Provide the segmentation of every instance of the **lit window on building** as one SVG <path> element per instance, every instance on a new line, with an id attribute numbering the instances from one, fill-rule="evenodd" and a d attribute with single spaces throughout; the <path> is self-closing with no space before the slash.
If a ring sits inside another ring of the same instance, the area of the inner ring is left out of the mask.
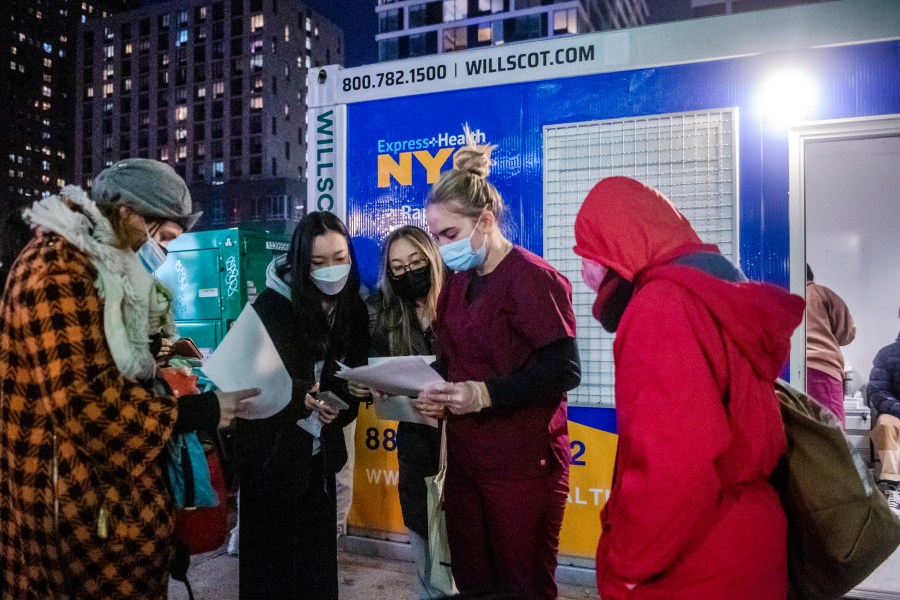
<path id="1" fill-rule="evenodd" d="M 311 57 L 308 55 L 307 55 L 304 62 L 305 66 L 307 69 L 311 68 Z"/>
<path id="2" fill-rule="evenodd" d="M 176 157 L 176 162 L 181 163 L 185 161 L 187 156 L 187 148 L 185 144 L 178 145 Z"/>
<path id="3" fill-rule="evenodd" d="M 195 98 L 198 100 L 204 99 L 206 96 L 206 87 L 204 86 L 198 86 L 195 91 Z"/>
<path id="4" fill-rule="evenodd" d="M 478 44 L 490 44 L 492 41 L 492 27 L 490 23 L 483 23 L 478 25 Z"/>
<path id="5" fill-rule="evenodd" d="M 250 54 L 255 54 L 263 52 L 263 41 L 258 39 L 251 41 L 250 46 Z"/>
<path id="6" fill-rule="evenodd" d="M 443 0 L 443 22 L 450 22 L 467 18 L 468 14 L 468 0 Z"/>
<path id="7" fill-rule="evenodd" d="M 183 121 L 187 119 L 187 115 L 188 111 L 186 106 L 181 106 L 176 108 L 175 113 L 175 118 L 177 122 Z"/>
<path id="8" fill-rule="evenodd" d="M 115 47 L 112 45 L 107 45 L 105 48 L 104 54 L 106 59 L 110 59 L 114 58 L 115 54 Z"/>
<path id="9" fill-rule="evenodd" d="M 456 27 L 443 30 L 443 52 L 449 52 L 467 49 L 467 27 Z"/>
<path id="10" fill-rule="evenodd" d="M 182 10 L 178 12 L 178 24 L 179 26 L 188 24 L 188 11 L 186 10 Z"/>
<path id="11" fill-rule="evenodd" d="M 251 97 L 250 106 L 251 110 L 261 111 L 263 107 L 263 99 L 261 96 Z"/>
<path id="12" fill-rule="evenodd" d="M 213 93 L 213 98 L 220 98 L 224 97 L 224 82 L 218 81 L 219 82 L 214 82 L 212 87 Z"/>
<path id="13" fill-rule="evenodd" d="M 305 43 L 305 44 L 307 50 L 311 50 L 311 42 L 310 38 L 306 38 Z"/>
<path id="14" fill-rule="evenodd" d="M 133 52 L 133 44 L 129 42 L 124 45 L 123 51 L 124 55 L 128 56 L 132 54 Z"/>
<path id="15" fill-rule="evenodd" d="M 112 64 L 104 65 L 103 76 L 103 80 L 110 80 L 114 78 L 115 72 L 114 66 Z"/>
<path id="16" fill-rule="evenodd" d="M 160 162 L 161 161 L 168 161 L 169 157 L 169 151 L 168 147 L 163 147 L 159 149 L 159 154 L 158 154 Z"/>
<path id="17" fill-rule="evenodd" d="M 263 28 L 264 24 L 264 19 L 263 15 L 255 15 L 251 17 L 251 32 L 255 32 L 254 33 Z"/>
<path id="18" fill-rule="evenodd" d="M 290 39 L 290 30 L 287 24 L 284 28 L 284 41 L 289 43 Z"/>
<path id="19" fill-rule="evenodd" d="M 262 54 L 258 54 L 250 57 L 250 66 L 251 70 L 255 71 L 259 71 L 263 69 L 263 65 L 264 63 Z"/>
<path id="20" fill-rule="evenodd" d="M 45 42 L 42 45 L 44 52 L 48 54 L 52 54 L 53 50 L 53 48 L 51 44 Z M 20 40 L 23 41 L 25 40 Z"/>
<path id="21" fill-rule="evenodd" d="M 42 95 L 46 97 L 52 97 L 52 89 L 49 87 L 45 85 L 46 86 L 42 86 Z"/>
<path id="22" fill-rule="evenodd" d="M 577 33 L 577 10 L 573 8 L 574 9 L 568 9 L 555 11 L 553 15 L 553 25 L 554 35 L 574 34 Z"/>
<path id="23" fill-rule="evenodd" d="M 312 29 L 312 23 L 310 18 L 306 16 L 305 23 L 305 30 L 309 33 Z"/>
<path id="24" fill-rule="evenodd" d="M 113 95 L 113 91 L 114 85 L 113 83 L 107 83 L 103 85 L 103 97 L 106 98 L 110 97 Z"/>
<path id="25" fill-rule="evenodd" d="M 264 87 L 264 83 L 263 76 L 259 75 L 254 78 L 253 91 L 256 92 L 262 91 Z"/>
<path id="26" fill-rule="evenodd" d="M 213 180 L 221 181 L 224 177 L 224 161 L 216 161 L 212 163 L 211 176 Z"/>

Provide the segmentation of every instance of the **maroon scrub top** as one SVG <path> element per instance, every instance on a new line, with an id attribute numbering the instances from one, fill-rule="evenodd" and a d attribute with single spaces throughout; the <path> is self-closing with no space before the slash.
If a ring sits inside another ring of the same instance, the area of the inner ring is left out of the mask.
<path id="1" fill-rule="evenodd" d="M 448 381 L 483 381 L 510 374 L 523 366 L 535 350 L 562 339 L 575 337 L 576 323 L 571 301 L 571 283 L 540 257 L 516 245 L 493 271 L 484 278 L 482 292 L 470 303 L 466 298 L 466 291 L 476 274 L 474 269 L 453 274 L 442 290 L 438 305 L 435 331 L 440 353 L 448 364 Z M 526 399 L 524 406 L 516 408 L 492 408 L 479 413 L 449 417 L 447 427 L 449 469 L 459 468 L 465 475 L 509 479 L 546 477 L 557 465 L 567 466 L 569 461 L 566 393 L 551 397 Z"/>

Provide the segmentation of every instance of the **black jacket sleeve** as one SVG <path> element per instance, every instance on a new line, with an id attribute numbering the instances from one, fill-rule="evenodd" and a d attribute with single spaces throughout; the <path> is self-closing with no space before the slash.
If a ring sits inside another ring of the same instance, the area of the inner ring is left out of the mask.
<path id="1" fill-rule="evenodd" d="M 178 398 L 178 416 L 174 429 L 175 433 L 185 433 L 199 430 L 213 432 L 217 430 L 220 418 L 220 408 L 215 392 L 211 391 L 200 394 L 182 396 Z"/>
<path id="2" fill-rule="evenodd" d="M 349 342 L 344 352 L 344 363 L 351 367 L 365 365 L 368 359 L 370 346 L 369 313 L 363 302 L 360 298 L 350 313 L 350 321 L 348 325 L 350 331 Z M 349 408 L 341 411 L 332 423 L 324 427 L 333 427 L 342 428 L 357 418 L 360 399 L 350 394 L 347 381 L 334 376 L 337 366 L 333 359 L 326 366 L 323 375 L 323 384 L 322 389 L 331 391 L 347 402 Z"/>
<path id="3" fill-rule="evenodd" d="M 871 371 L 867 391 L 868 402 L 876 410 L 879 415 L 886 414 L 900 418 L 900 401 L 895 393 L 897 388 L 900 388 L 900 340 L 881 349 L 877 354 L 873 362 L 873 367 Z"/>
<path id="4" fill-rule="evenodd" d="M 576 340 L 568 337 L 556 341 L 535 350 L 523 366 L 509 375 L 490 379 L 485 382 L 491 398 L 492 408 L 500 409 L 509 408 L 519 408 L 548 401 L 558 401 L 559 395 L 577 387 L 581 378 L 580 360 Z"/>
<path id="5" fill-rule="evenodd" d="M 293 309 L 289 301 L 273 290 L 267 289 L 261 294 L 253 305 L 273 342 L 292 380 L 292 394 L 288 405 L 271 419 L 284 423 L 294 423 L 298 420 L 307 417 L 312 412 L 305 407 L 305 395 L 314 384 L 313 364 L 307 357 L 308 353 L 304 347 L 299 333 L 291 324 L 293 320 Z"/>

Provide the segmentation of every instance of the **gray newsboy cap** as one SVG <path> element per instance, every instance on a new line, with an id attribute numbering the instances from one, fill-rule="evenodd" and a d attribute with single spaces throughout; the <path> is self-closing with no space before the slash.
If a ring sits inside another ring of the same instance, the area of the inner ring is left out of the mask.
<path id="1" fill-rule="evenodd" d="M 130 158 L 119 161 L 102 171 L 95 179 L 92 189 L 92 198 L 99 204 L 122 203 L 132 207 L 135 211 L 144 216 L 172 221 L 182 226 L 185 231 L 190 230 L 200 217 L 203 212 L 192 213 L 192 200 L 185 182 L 168 164 L 156 160 L 141 158 Z"/>

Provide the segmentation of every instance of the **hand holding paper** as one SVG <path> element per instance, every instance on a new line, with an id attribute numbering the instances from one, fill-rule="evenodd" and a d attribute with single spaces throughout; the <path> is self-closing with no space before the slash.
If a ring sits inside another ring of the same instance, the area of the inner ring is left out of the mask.
<path id="1" fill-rule="evenodd" d="M 371 388 L 376 414 L 380 419 L 426 424 L 437 428 L 437 420 L 431 415 L 426 415 L 417 410 L 417 402 L 410 396 L 415 396 L 426 386 L 429 381 L 433 384 L 443 382 L 443 378 L 428 365 L 434 360 L 434 356 L 408 356 L 404 357 L 387 357 L 371 358 L 368 366 L 351 369 L 343 365 L 337 376 L 353 381 L 359 385 L 364 385 Z"/>

